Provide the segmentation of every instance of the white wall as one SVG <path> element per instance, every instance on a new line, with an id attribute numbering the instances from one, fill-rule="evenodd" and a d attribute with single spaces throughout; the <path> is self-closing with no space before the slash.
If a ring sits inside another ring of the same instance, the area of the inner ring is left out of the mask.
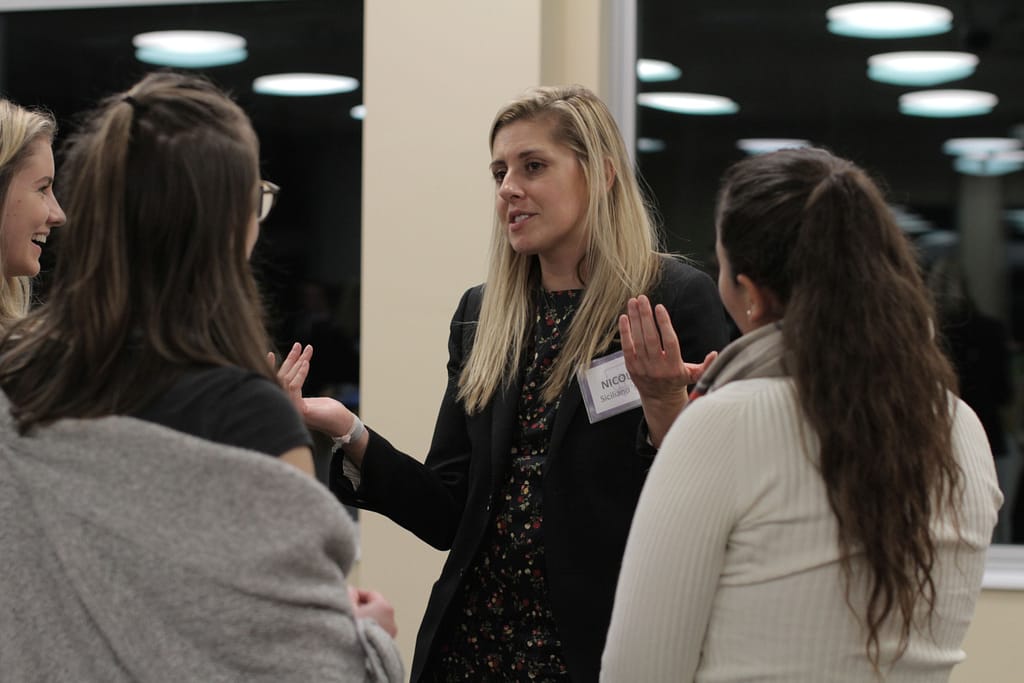
<path id="1" fill-rule="evenodd" d="M 964 646 L 967 660 L 955 668 L 950 679 L 951 683 L 1020 683 L 1024 678 L 1024 591 L 984 590 L 981 595 Z"/>
<path id="2" fill-rule="evenodd" d="M 493 191 L 487 167 L 490 161 L 487 139 L 490 122 L 498 107 L 538 81 L 540 72 L 540 0 L 518 0 L 500 3 L 457 0 L 367 0 L 365 14 L 365 93 L 362 264 L 361 410 L 363 419 L 398 447 L 422 459 L 426 452 L 446 379 L 448 324 L 463 289 L 484 280 Z M 431 585 L 439 575 L 444 556 L 382 516 L 362 512 L 362 557 L 358 577 L 362 586 L 380 590 L 396 604 L 399 626 L 398 640 L 407 668 L 411 665 L 414 640 Z"/>

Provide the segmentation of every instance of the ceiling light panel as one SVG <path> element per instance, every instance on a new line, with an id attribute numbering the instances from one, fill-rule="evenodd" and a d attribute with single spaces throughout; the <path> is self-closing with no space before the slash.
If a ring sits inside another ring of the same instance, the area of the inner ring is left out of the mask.
<path id="1" fill-rule="evenodd" d="M 655 153 L 664 151 L 667 147 L 665 140 L 646 137 L 639 137 L 636 141 L 636 148 L 638 152 L 645 153 Z"/>
<path id="2" fill-rule="evenodd" d="M 1016 138 L 978 137 L 963 138 L 954 138 L 946 141 L 943 145 L 943 152 L 952 155 L 977 155 L 992 154 L 1017 150 L 1022 147 L 1022 141 Z"/>
<path id="3" fill-rule="evenodd" d="M 948 9 L 935 5 L 901 2 L 862 2 L 835 6 L 827 10 L 828 30 L 835 34 L 853 37 L 877 39 L 914 37 L 940 34 L 951 31 L 953 15 Z"/>
<path id="4" fill-rule="evenodd" d="M 648 107 L 669 112 L 693 115 L 722 115 L 733 114 L 739 111 L 739 104 L 728 98 L 715 95 L 679 92 L 654 92 L 637 94 L 638 104 Z"/>
<path id="5" fill-rule="evenodd" d="M 925 90 L 903 94 L 899 99 L 899 111 L 906 115 L 936 118 L 949 118 L 989 114 L 998 102 L 998 98 L 992 93 L 970 90 Z"/>
<path id="6" fill-rule="evenodd" d="M 235 34 L 213 31 L 174 30 L 142 33 L 133 37 L 133 45 L 136 49 L 135 55 L 138 60 L 146 63 L 183 68 L 201 68 L 218 66 L 242 62 L 247 58 L 246 41 L 243 37 Z"/>
<path id="7" fill-rule="evenodd" d="M 897 52 L 878 54 L 868 57 L 868 77 L 874 81 L 898 85 L 928 87 L 968 77 L 973 74 L 979 60 L 977 56 L 966 52 L 933 51 L 919 51 L 915 52 Z"/>
<path id="8" fill-rule="evenodd" d="M 252 86 L 255 93 L 282 96 L 313 96 L 334 94 L 350 92 L 356 90 L 359 85 L 359 80 L 351 77 L 342 75 L 315 73 L 281 73 L 261 76 L 255 79 Z"/>
<path id="9" fill-rule="evenodd" d="M 809 141 L 804 139 L 784 138 L 746 138 L 737 141 L 737 147 L 748 154 L 753 155 L 762 154 L 785 149 L 792 149 L 806 147 L 812 145 Z"/>
<path id="10" fill-rule="evenodd" d="M 954 169 L 962 174 L 978 176 L 1000 176 L 1024 170 L 1024 152 L 1017 151 L 985 155 L 968 155 L 958 157 L 954 162 Z"/>
<path id="11" fill-rule="evenodd" d="M 675 65 L 666 61 L 647 59 L 638 59 L 636 67 L 638 80 L 645 82 L 661 82 L 675 80 L 681 77 L 681 69 Z"/>

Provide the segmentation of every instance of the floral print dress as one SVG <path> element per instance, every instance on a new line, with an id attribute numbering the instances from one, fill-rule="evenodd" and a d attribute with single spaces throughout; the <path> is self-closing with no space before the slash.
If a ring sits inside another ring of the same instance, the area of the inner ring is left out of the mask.
<path id="1" fill-rule="evenodd" d="M 538 305 L 530 354 L 531 362 L 526 366 L 517 411 L 517 423 L 504 484 L 496 495 L 491 527 L 463 585 L 461 599 L 455 603 L 450 636 L 438 655 L 439 681 L 537 681 L 568 680 L 559 636 L 550 606 L 546 581 L 543 524 L 542 478 L 551 428 L 559 403 L 544 404 L 539 393 L 561 348 L 562 338 L 576 309 L 582 290 L 544 291 L 538 292 Z"/>

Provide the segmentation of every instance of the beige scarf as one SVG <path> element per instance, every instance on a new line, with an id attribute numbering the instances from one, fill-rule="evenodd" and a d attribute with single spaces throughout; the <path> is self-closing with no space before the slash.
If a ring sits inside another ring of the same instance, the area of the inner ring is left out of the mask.
<path id="1" fill-rule="evenodd" d="M 789 375 L 784 366 L 784 349 L 781 320 L 758 328 L 742 336 L 731 343 L 723 350 L 703 375 L 690 395 L 691 400 L 716 390 L 728 383 L 735 380 L 765 377 L 779 377 Z"/>

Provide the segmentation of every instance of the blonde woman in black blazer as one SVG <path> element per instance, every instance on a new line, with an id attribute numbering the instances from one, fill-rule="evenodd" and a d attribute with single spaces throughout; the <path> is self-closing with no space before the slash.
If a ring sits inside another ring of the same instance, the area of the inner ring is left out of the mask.
<path id="1" fill-rule="evenodd" d="M 336 437 L 339 448 L 330 469 L 330 488 L 346 503 L 384 514 L 439 550 L 451 550 L 420 625 L 411 680 L 596 680 L 621 559 L 634 508 L 655 451 L 646 433 L 663 434 L 669 409 L 715 351 L 727 344 L 728 329 L 715 284 L 706 274 L 676 258 L 657 253 L 658 243 L 619 131 L 605 105 L 588 89 L 570 86 L 534 89 L 500 110 L 491 128 L 492 173 L 497 191 L 492 256 L 487 284 L 466 291 L 454 315 L 449 343 L 448 384 L 425 463 L 401 453 L 333 399 L 299 398 L 297 392 L 310 351 L 295 348 L 282 365 L 282 380 L 291 385 L 309 426 Z M 618 320 L 638 294 L 648 298 L 665 334 L 662 340 L 670 371 L 630 381 L 618 352 Z"/>

